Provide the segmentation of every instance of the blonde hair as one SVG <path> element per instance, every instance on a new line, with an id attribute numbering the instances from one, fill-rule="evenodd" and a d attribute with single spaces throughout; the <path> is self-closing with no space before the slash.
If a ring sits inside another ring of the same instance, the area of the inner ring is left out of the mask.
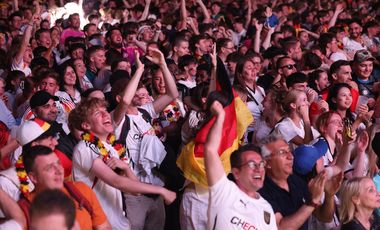
<path id="1" fill-rule="evenodd" d="M 369 177 L 355 177 L 357 178 L 350 179 L 344 182 L 340 191 L 340 204 L 341 202 L 340 211 L 340 219 L 343 224 L 353 220 L 355 212 L 355 205 L 353 201 L 353 197 L 358 197 L 363 191 L 363 183 L 366 179 L 371 180 Z"/>
<path id="2" fill-rule="evenodd" d="M 288 115 L 292 110 L 290 104 L 293 103 L 295 103 L 297 99 L 301 93 L 303 93 L 305 92 L 300 90 L 294 89 L 289 91 L 283 100 L 283 109 Z"/>
<path id="3" fill-rule="evenodd" d="M 87 121 L 89 116 L 93 113 L 96 108 L 102 107 L 107 108 L 107 103 L 105 100 L 97 98 L 87 98 L 89 99 L 82 100 L 79 104 L 74 110 L 74 112 L 72 111 L 73 114 L 71 116 L 69 115 L 70 120 L 69 122 L 72 127 L 82 131 L 87 131 L 89 130 L 84 130 L 81 126 L 83 122 Z M 75 122 L 73 123 L 72 121 L 74 118 Z"/>

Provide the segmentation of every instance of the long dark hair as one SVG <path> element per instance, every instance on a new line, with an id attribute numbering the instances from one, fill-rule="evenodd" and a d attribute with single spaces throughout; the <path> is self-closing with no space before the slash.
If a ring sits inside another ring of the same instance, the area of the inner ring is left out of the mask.
<path id="1" fill-rule="evenodd" d="M 337 103 L 332 100 L 335 99 L 336 99 L 339 91 L 343 88 L 348 88 L 351 92 L 351 86 L 346 83 L 338 83 L 336 84 L 335 84 L 331 87 L 328 95 L 327 102 L 329 105 L 330 110 L 336 111 L 337 109 Z M 354 116 L 349 107 L 346 112 L 346 118 L 347 118 L 352 122 L 354 122 Z"/>
<path id="2" fill-rule="evenodd" d="M 58 80 L 59 85 L 59 89 L 62 91 L 66 91 L 64 85 L 65 85 L 64 78 L 65 75 L 68 67 L 71 67 L 73 70 L 76 77 L 74 88 L 78 90 L 80 94 L 83 91 L 80 85 L 79 78 L 75 70 L 75 65 L 74 67 L 73 61 L 70 60 L 65 62 L 60 66 L 59 67 L 59 72 L 58 70 L 59 76 L 59 82 Z"/>

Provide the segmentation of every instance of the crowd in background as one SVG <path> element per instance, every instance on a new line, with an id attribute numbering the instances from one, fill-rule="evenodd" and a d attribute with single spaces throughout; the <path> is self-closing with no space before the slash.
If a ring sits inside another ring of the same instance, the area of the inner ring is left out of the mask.
<path id="1" fill-rule="evenodd" d="M 379 153 L 380 149 L 380 2 L 375 0 L 300 1 L 296 0 L 80 0 L 76 1 L 58 0 L 13 0 L 0 3 L 0 207 L 5 218 L 4 229 L 43 229 L 50 223 L 59 223 L 47 217 L 52 214 L 65 214 L 67 228 L 96 229 L 300 229 L 379 229 L 380 201 Z M 218 150 L 222 165 L 209 163 L 213 158 Z M 221 177 L 224 173 L 238 186 L 238 190 Z M 196 178 L 192 170 L 205 172 L 203 178 Z M 195 161 L 186 158 L 188 151 L 194 151 Z M 224 147 L 231 143 L 231 147 L 224 156 Z M 201 147 L 191 145 L 203 140 Z M 247 152 L 254 152 L 259 155 L 243 155 Z M 231 103 L 236 108 L 229 111 Z M 253 213 L 241 211 L 247 208 Z"/>

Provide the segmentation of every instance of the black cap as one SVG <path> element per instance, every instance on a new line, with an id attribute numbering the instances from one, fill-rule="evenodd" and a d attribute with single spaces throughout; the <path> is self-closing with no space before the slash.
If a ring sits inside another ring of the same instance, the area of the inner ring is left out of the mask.
<path id="1" fill-rule="evenodd" d="M 55 96 L 53 96 L 47 92 L 42 90 L 37 92 L 31 97 L 30 101 L 30 105 L 31 109 L 33 109 L 39 106 L 45 105 L 51 99 L 58 102 L 59 98 Z"/>

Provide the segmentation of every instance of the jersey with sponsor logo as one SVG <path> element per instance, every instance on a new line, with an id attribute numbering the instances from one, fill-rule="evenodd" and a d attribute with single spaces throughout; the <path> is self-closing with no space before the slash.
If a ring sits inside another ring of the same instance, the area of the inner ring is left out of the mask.
<path id="1" fill-rule="evenodd" d="M 226 176 L 223 176 L 214 186 L 210 187 L 210 195 L 208 211 L 208 229 L 212 229 L 219 230 L 217 229 L 242 230 L 276 230 L 277 228 L 275 216 L 271 205 L 263 198 L 261 196 L 257 199 L 252 198 L 238 188 L 236 184 L 228 180 Z"/>

